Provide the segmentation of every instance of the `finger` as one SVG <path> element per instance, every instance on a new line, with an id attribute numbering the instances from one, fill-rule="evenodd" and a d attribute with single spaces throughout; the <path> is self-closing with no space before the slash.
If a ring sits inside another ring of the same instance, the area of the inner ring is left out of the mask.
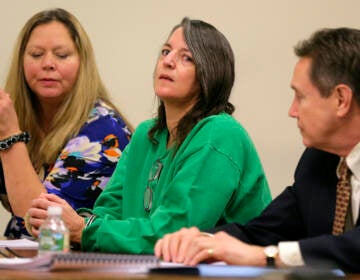
<path id="1" fill-rule="evenodd" d="M 32 200 L 31 204 L 31 208 L 35 208 L 47 210 L 48 207 L 51 203 L 46 199 L 42 198 L 39 198 Z"/>
<path id="2" fill-rule="evenodd" d="M 161 258 L 162 255 L 162 251 L 163 241 L 164 240 L 160 239 L 156 242 L 154 249 L 154 253 L 157 258 Z"/>
<path id="3" fill-rule="evenodd" d="M 165 262 L 169 262 L 171 261 L 169 249 L 169 245 L 171 237 L 170 238 L 171 234 L 165 234 L 162 240 L 162 255 L 163 259 Z"/>
<path id="4" fill-rule="evenodd" d="M 201 262 L 206 260 L 213 259 L 214 259 L 214 253 L 215 253 L 214 249 L 210 248 L 203 248 L 203 249 L 198 251 L 195 255 L 193 255 L 191 259 L 187 260 L 186 264 L 192 266 L 196 265 Z"/>
<path id="5" fill-rule="evenodd" d="M 169 243 L 169 251 L 170 257 L 173 262 L 180 262 L 183 260 L 178 260 L 179 258 L 178 254 L 180 245 L 183 241 L 183 237 L 187 237 L 186 236 L 187 229 L 181 229 L 180 231 L 175 233 L 171 235 L 171 239 Z"/>
<path id="6" fill-rule="evenodd" d="M 37 208 L 33 208 L 33 207 L 28 210 L 28 213 L 30 217 L 39 218 L 46 218 L 47 216 L 47 210 L 45 209 Z"/>
<path id="7" fill-rule="evenodd" d="M 32 235 L 35 237 L 38 237 L 39 235 L 39 230 L 40 229 L 36 228 L 33 227 L 31 231 L 32 231 Z"/>
<path id="8" fill-rule="evenodd" d="M 186 253 L 188 252 L 191 241 L 197 236 L 201 235 L 200 231 L 196 228 L 195 227 L 188 229 L 183 235 L 180 241 L 179 239 L 178 249 L 177 253 L 176 262 L 182 263 L 184 261 Z"/>
<path id="9" fill-rule="evenodd" d="M 185 256 L 184 263 L 188 265 L 193 264 L 197 260 L 198 262 L 204 260 L 208 258 L 213 257 L 212 254 L 210 256 L 208 249 L 214 248 L 214 238 L 202 235 L 201 235 L 192 239 L 188 247 L 188 249 Z M 209 254 L 200 253 L 205 252 Z"/>
<path id="10" fill-rule="evenodd" d="M 42 219 L 30 217 L 29 220 L 29 222 L 32 228 L 38 228 L 36 229 L 40 228 L 41 224 L 42 225 L 44 221 L 44 219 Z"/>
<path id="11" fill-rule="evenodd" d="M 45 193 L 44 195 L 43 193 L 43 197 L 47 199 L 48 201 L 57 203 L 62 204 L 64 204 L 64 201 L 66 200 L 64 200 L 58 196 L 54 194 L 49 193 Z"/>

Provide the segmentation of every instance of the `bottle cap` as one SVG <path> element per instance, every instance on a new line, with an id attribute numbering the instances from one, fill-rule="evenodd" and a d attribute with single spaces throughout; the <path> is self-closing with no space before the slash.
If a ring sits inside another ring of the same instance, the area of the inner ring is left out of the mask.
<path id="1" fill-rule="evenodd" d="M 48 210 L 48 215 L 55 216 L 60 216 L 62 213 L 62 207 L 58 206 L 48 206 L 47 212 Z"/>

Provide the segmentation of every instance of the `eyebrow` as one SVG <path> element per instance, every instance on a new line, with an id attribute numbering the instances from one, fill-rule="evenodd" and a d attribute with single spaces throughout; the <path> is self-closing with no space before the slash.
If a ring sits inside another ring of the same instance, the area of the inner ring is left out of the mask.
<path id="1" fill-rule="evenodd" d="M 170 43 L 166 43 L 162 46 L 165 47 L 165 46 L 171 48 L 172 49 L 173 48 L 171 44 Z M 181 48 L 180 51 L 185 51 L 191 53 L 191 51 L 187 48 Z"/>
<path id="2" fill-rule="evenodd" d="M 28 44 L 26 48 L 26 49 L 33 48 L 42 49 L 46 49 L 42 46 L 37 44 Z M 72 48 L 64 44 L 60 45 L 58 45 L 51 49 L 57 50 L 60 49 L 70 49 Z"/>

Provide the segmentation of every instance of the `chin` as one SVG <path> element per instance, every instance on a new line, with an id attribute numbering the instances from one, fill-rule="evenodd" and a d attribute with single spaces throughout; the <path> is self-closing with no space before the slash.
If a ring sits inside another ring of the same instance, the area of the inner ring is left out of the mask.
<path id="1" fill-rule="evenodd" d="M 302 141 L 304 145 L 305 146 L 309 148 L 312 148 L 313 146 L 311 142 L 307 139 L 303 137 Z"/>
<path id="2" fill-rule="evenodd" d="M 64 92 L 61 90 L 53 88 L 54 89 L 48 88 L 50 89 L 43 89 L 36 91 L 35 91 L 37 96 L 40 98 L 45 98 L 58 97 L 64 95 Z"/>
<path id="3" fill-rule="evenodd" d="M 162 100 L 170 98 L 174 97 L 173 96 L 170 91 L 166 91 L 168 90 L 164 91 L 157 91 L 155 92 L 156 96 Z"/>

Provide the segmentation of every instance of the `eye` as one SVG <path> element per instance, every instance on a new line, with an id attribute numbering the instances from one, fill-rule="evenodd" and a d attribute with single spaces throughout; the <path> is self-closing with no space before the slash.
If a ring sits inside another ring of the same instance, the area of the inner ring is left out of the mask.
<path id="1" fill-rule="evenodd" d="M 304 99 L 304 95 L 297 91 L 295 91 L 295 99 L 300 101 L 300 100 Z"/>
<path id="2" fill-rule="evenodd" d="M 166 48 L 161 50 L 161 55 L 163 56 L 167 56 L 170 52 L 170 50 Z"/>
<path id="3" fill-rule="evenodd" d="M 40 52 L 30 52 L 29 55 L 33 58 L 38 58 L 42 56 L 42 53 Z"/>
<path id="4" fill-rule="evenodd" d="M 189 55 L 185 54 L 182 56 L 183 61 L 188 62 L 193 62 L 193 58 Z"/>
<path id="5" fill-rule="evenodd" d="M 56 56 L 61 59 L 66 59 L 69 55 L 70 54 L 64 53 L 56 53 Z"/>

